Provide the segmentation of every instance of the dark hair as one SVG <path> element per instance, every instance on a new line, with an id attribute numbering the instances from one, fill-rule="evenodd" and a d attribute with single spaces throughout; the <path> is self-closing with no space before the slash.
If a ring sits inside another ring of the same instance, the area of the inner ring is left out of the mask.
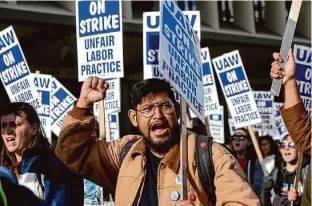
<path id="1" fill-rule="evenodd" d="M 166 93 L 173 103 L 176 104 L 174 93 L 170 85 L 167 81 L 155 78 L 150 78 L 152 79 L 147 79 L 139 82 L 135 84 L 132 88 L 130 92 L 130 104 L 132 108 L 132 109 L 136 109 L 137 106 L 142 100 L 145 96 L 151 93 L 153 94 Z"/>
<path id="2" fill-rule="evenodd" d="M 278 149 L 276 144 L 275 143 L 275 142 L 272 137 L 273 136 L 267 135 L 263 136 L 262 136 L 258 138 L 259 145 L 261 145 L 261 143 L 263 140 L 267 140 L 269 142 L 270 146 L 270 155 L 273 154 L 277 155 L 276 154 L 278 153 Z M 262 149 L 261 151 L 263 152 Z"/>
<path id="3" fill-rule="evenodd" d="M 13 115 L 19 116 L 27 120 L 31 126 L 32 125 L 36 124 L 38 125 L 38 129 L 36 133 L 31 139 L 27 147 L 28 148 L 35 147 L 39 147 L 44 150 L 48 152 L 53 152 L 53 150 L 52 146 L 47 139 L 44 133 L 42 125 L 41 125 L 39 117 L 36 111 L 31 105 L 27 103 L 18 102 L 16 103 L 12 103 L 4 107 L 5 109 L 1 112 L 1 116 L 11 114 L 15 114 Z M 15 167 L 17 163 L 15 155 L 9 152 L 6 147 L 3 143 L 1 150 L 0 165 L 8 168 L 11 169 L 11 172 L 16 173 L 17 171 Z"/>

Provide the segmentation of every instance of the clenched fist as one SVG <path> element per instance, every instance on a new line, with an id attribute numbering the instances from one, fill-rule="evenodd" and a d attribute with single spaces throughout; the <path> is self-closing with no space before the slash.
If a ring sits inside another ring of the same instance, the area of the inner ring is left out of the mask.
<path id="1" fill-rule="evenodd" d="M 107 82 L 106 83 L 103 79 L 96 77 L 88 77 L 84 82 L 81 88 L 80 96 L 77 102 L 76 106 L 82 108 L 89 107 L 93 105 L 93 103 L 103 100 L 105 98 L 106 90 L 107 90 L 109 86 Z"/>

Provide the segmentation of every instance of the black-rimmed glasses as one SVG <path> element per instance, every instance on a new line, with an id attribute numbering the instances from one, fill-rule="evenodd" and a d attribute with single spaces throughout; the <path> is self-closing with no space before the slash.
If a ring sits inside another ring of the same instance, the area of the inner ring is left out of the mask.
<path id="1" fill-rule="evenodd" d="M 246 135 L 234 135 L 230 137 L 233 139 L 231 140 L 243 141 L 248 138 L 247 137 Z"/>
<path id="2" fill-rule="evenodd" d="M 149 118 L 153 116 L 155 112 L 156 107 L 158 107 L 163 114 L 170 114 L 172 113 L 174 109 L 174 105 L 172 103 L 168 102 L 162 102 L 162 103 L 150 105 L 146 105 L 142 106 L 142 109 L 135 109 L 140 112 L 144 117 Z"/>

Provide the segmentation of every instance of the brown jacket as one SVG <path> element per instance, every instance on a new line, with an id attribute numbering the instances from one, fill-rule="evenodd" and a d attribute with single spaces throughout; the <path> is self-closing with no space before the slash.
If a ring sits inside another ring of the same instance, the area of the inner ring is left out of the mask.
<path id="1" fill-rule="evenodd" d="M 286 127 L 289 133 L 296 145 L 296 148 L 300 151 L 307 154 L 311 155 L 311 120 L 308 113 L 303 104 L 302 101 L 300 102 L 294 106 L 287 109 L 285 109 L 281 108 L 280 112 L 281 112 L 282 117 Z"/>
<path id="2" fill-rule="evenodd" d="M 144 155 L 146 148 L 141 136 L 128 135 L 119 140 L 108 143 L 100 143 L 91 138 L 91 136 L 94 126 L 94 119 L 89 111 L 74 107 L 73 111 L 69 112 L 64 121 L 56 149 L 57 156 L 74 172 L 115 193 L 115 206 L 123 206 L 138 205 L 142 192 L 145 174 L 145 166 L 146 160 Z M 236 160 L 222 147 L 215 143 L 212 148 L 213 157 L 213 161 L 215 168 L 215 177 L 214 181 L 216 187 L 217 205 L 260 205 L 259 200 L 247 182 L 245 176 Z M 180 192 L 180 186 L 176 182 L 176 178 L 179 173 L 179 143 L 169 151 L 161 161 L 158 170 L 157 186 L 158 188 L 158 200 L 160 206 L 166 206 L 171 205 L 170 194 L 173 190 Z M 209 199 L 200 183 L 194 159 L 195 137 L 191 134 L 188 138 L 188 165 L 189 170 L 188 185 L 188 195 L 193 194 L 197 196 L 195 203 L 196 206 L 203 205 L 209 205 L 208 201 Z M 132 137 L 138 139 L 132 147 L 120 167 L 120 162 L 119 158 L 121 149 Z"/>
<path id="3" fill-rule="evenodd" d="M 301 101 L 294 106 L 287 109 L 281 108 L 281 113 L 283 120 L 290 135 L 295 143 L 298 150 L 304 153 L 311 155 L 311 120 L 307 111 Z M 311 206 L 311 162 L 309 168 L 309 169 L 304 188 L 304 192 L 301 199 L 301 206 Z"/>

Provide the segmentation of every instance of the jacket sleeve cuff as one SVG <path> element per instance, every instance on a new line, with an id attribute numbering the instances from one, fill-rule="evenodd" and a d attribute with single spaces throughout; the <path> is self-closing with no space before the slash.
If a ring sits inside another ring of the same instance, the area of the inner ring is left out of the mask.
<path id="1" fill-rule="evenodd" d="M 77 100 L 75 103 L 74 101 L 73 109 L 67 113 L 75 119 L 82 120 L 83 120 L 92 115 L 91 108 L 91 107 L 84 108 L 80 108 L 76 106 L 76 105 Z"/>
<path id="2" fill-rule="evenodd" d="M 293 106 L 289 108 L 285 109 L 284 110 L 284 106 L 280 108 L 280 112 L 284 121 L 294 120 L 293 119 L 293 114 L 298 114 L 295 116 L 299 116 L 298 117 L 303 115 L 307 112 L 304 106 L 302 101 L 300 101 L 300 102 Z"/>

